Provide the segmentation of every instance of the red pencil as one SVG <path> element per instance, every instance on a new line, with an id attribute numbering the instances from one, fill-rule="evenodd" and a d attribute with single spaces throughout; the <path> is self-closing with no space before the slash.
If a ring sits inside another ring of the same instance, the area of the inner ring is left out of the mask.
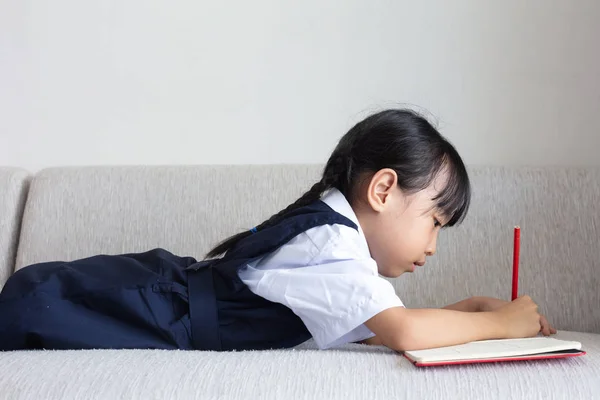
<path id="1" fill-rule="evenodd" d="M 514 229 L 514 243 L 513 264 L 513 268 L 512 291 L 512 300 L 515 300 L 518 296 L 518 280 L 519 266 L 520 244 L 520 227 L 516 226 Z"/>

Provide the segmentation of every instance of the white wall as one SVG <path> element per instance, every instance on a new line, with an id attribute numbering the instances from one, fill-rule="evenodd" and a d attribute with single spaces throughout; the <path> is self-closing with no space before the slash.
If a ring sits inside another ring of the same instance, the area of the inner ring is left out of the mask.
<path id="1" fill-rule="evenodd" d="M 372 110 L 408 102 L 428 109 L 438 119 L 440 127 L 470 164 L 599 164 L 600 114 L 600 2 L 594 0 L 408 1 L 221 1 L 112 0 L 108 1 L 55 0 L 51 2 L 24 0 L 0 3 L 0 164 L 20 166 L 33 170 L 55 165 L 124 164 L 279 163 L 324 162 L 341 134 Z"/>

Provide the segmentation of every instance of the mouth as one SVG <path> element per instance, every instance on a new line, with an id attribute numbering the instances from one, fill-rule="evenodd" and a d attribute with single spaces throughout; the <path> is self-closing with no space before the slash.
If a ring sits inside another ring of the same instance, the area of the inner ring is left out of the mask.
<path id="1" fill-rule="evenodd" d="M 417 262 L 414 262 L 412 265 L 411 272 L 413 272 L 415 271 L 417 267 L 421 267 L 425 265 L 425 261 L 421 261 Z"/>

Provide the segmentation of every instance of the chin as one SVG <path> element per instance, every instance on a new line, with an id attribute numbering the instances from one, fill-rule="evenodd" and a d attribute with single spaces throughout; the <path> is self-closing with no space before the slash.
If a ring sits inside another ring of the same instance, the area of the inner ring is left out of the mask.
<path id="1" fill-rule="evenodd" d="M 406 272 L 409 272 L 405 270 L 399 270 L 397 271 L 384 271 L 386 272 L 379 271 L 379 274 L 387 278 L 397 278 Z"/>

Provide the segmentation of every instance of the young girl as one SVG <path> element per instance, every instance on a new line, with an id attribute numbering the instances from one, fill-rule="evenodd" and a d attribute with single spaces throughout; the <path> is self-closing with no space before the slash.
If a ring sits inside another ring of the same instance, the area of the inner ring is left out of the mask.
<path id="1" fill-rule="evenodd" d="M 556 332 L 538 312 L 536 304 L 526 295 L 510 303 L 490 298 L 471 298 L 441 309 L 406 309 L 389 282 L 379 276 L 396 277 L 422 267 L 435 252 L 439 229 L 459 223 L 466 215 L 470 200 L 470 185 L 465 166 L 455 149 L 422 117 L 409 110 L 386 110 L 364 119 L 343 136 L 327 162 L 321 179 L 295 202 L 256 227 L 229 238 L 208 253 L 208 259 L 198 262 L 191 257 L 178 257 L 160 248 L 141 254 L 100 255 L 70 262 L 52 262 L 33 265 L 19 270 L 8 281 L 0 295 L 0 350 L 34 349 L 137 348 L 227 350 L 285 348 L 295 346 L 311 338 L 323 349 L 353 342 L 384 345 L 399 351 L 444 346 L 485 339 L 526 337 Z"/>

